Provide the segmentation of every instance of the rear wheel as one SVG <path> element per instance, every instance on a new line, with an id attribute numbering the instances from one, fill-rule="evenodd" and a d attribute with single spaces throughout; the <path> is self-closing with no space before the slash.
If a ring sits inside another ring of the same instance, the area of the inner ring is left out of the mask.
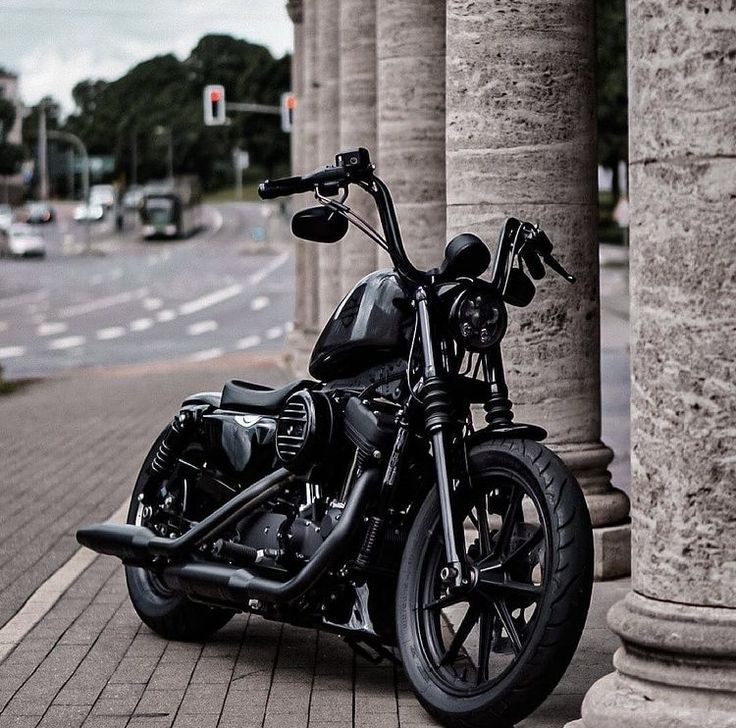
<path id="1" fill-rule="evenodd" d="M 144 568 L 125 566 L 126 580 L 131 601 L 141 620 L 156 633 L 168 639 L 187 641 L 203 640 L 226 624 L 235 615 L 233 611 L 209 606 L 191 601 L 186 597 L 171 591 L 165 586 L 153 571 Z M 153 484 L 150 466 L 165 433 L 162 433 L 147 456 L 136 483 L 128 512 L 127 523 L 145 526 L 168 536 L 165 532 L 164 523 L 174 521 L 183 515 L 187 486 L 176 470 L 170 480 Z"/>
<path id="2" fill-rule="evenodd" d="M 554 688 L 569 664 L 583 630 L 592 588 L 592 538 L 588 511 L 578 484 L 558 457 L 536 442 L 519 440 L 486 441 L 469 452 L 473 485 L 457 492 L 453 502 L 455 519 L 463 522 L 467 560 L 472 567 L 473 585 L 462 593 L 449 591 L 440 574 L 446 563 L 438 496 L 434 488 L 418 513 L 406 544 L 397 593 L 397 633 L 405 672 L 424 708 L 447 726 L 468 727 L 480 726 L 509 727 L 531 713 Z"/>

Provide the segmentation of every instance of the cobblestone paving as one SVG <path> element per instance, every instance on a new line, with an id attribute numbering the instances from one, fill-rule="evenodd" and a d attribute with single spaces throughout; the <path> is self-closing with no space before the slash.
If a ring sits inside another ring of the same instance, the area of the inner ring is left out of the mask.
<path id="1" fill-rule="evenodd" d="M 34 627 L 0 665 L 0 728 L 145 728 L 174 727 L 266 728 L 317 727 L 384 728 L 434 725 L 408 689 L 400 670 L 389 665 L 369 666 L 336 636 L 273 623 L 239 614 L 206 644 L 168 643 L 141 625 L 127 599 L 122 569 L 116 560 L 100 556 L 73 584 L 40 623 Z M 187 392 L 219 388 L 224 378 L 235 375 L 277 383 L 287 376 L 273 361 L 237 360 L 201 364 L 195 369 L 138 372 L 135 368 L 111 374 L 91 374 L 38 384 L 17 395 L 0 400 L 4 507 L 0 513 L 0 624 L 12 616 L 37 587 L 75 552 L 74 532 L 80 524 L 108 517 L 127 497 L 147 447 Z M 588 627 L 573 664 L 556 691 L 520 728 L 558 728 L 579 715 L 580 700 L 591 683 L 611 669 L 611 656 L 618 642 L 605 626 L 606 609 L 628 589 L 628 581 L 597 585 Z"/>

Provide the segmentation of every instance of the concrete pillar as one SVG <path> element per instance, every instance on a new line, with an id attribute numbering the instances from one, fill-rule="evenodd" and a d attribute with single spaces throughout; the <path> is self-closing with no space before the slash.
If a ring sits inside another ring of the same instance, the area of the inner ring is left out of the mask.
<path id="1" fill-rule="evenodd" d="M 441 262 L 445 237 L 445 0 L 377 0 L 378 119 L 378 173 L 388 184 L 394 197 L 406 247 L 417 267 L 434 267 Z"/>
<path id="2" fill-rule="evenodd" d="M 340 36 L 340 0 L 318 0 L 317 5 L 317 107 L 318 130 L 316 147 L 319 157 L 316 167 L 333 163 L 340 146 L 340 98 L 339 94 L 340 54 L 339 40 Z M 320 244 L 317 248 L 317 257 L 319 265 L 319 290 L 318 323 L 320 329 L 330 316 L 340 300 L 341 268 L 341 249 L 339 244 Z"/>
<path id="3" fill-rule="evenodd" d="M 376 72 L 376 0 L 341 0 L 340 8 L 340 150 L 366 146 L 373 156 L 377 154 Z M 341 248 L 341 266 L 340 293 L 345 294 L 359 279 L 376 269 L 378 258 L 376 245 L 357 229 L 352 228 L 345 239 L 339 244 Z M 348 201 L 349 206 L 375 227 L 377 222 L 377 216 L 372 199 L 364 192 L 353 190 Z"/>
<path id="4" fill-rule="evenodd" d="M 731 3 L 704 4 L 673 0 L 629 0 L 629 32 L 632 369 L 632 455 L 633 591 L 610 611 L 608 622 L 624 643 L 614 657 L 615 672 L 596 683 L 587 694 L 578 726 L 644 728 L 733 728 L 736 724 L 736 465 L 736 387 L 733 368 L 736 357 L 736 246 L 733 232 L 736 227 L 736 24 Z"/>
<path id="5" fill-rule="evenodd" d="M 601 442 L 599 305 L 594 67 L 594 0 L 561 0 L 553 4 L 539 0 L 512 3 L 513 10 L 492 0 L 447 0 L 447 201 L 448 237 L 464 230 L 478 233 L 493 247 L 501 224 L 508 215 L 540 223 L 554 243 L 557 257 L 579 280 L 571 286 L 553 273 L 538 283 L 536 301 L 527 309 L 510 309 L 510 324 L 504 348 L 510 394 L 515 404 L 516 420 L 540 424 L 550 432 L 549 443 L 574 471 L 585 492 L 595 530 L 596 578 L 612 578 L 629 572 L 628 498 L 622 491 L 612 489 L 607 468 L 614 453 Z"/>

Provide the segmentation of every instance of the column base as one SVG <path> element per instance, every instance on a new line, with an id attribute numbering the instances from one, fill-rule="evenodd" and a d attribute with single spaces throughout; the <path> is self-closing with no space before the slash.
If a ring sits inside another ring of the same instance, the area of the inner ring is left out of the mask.
<path id="1" fill-rule="evenodd" d="M 736 609 L 692 606 L 654 600 L 630 591 L 625 599 L 614 606 L 609 614 L 610 627 L 621 637 L 623 645 L 614 656 L 616 672 L 602 678 L 590 688 L 583 703 L 581 720 L 568 723 L 566 728 L 713 728 L 736 728 Z"/>
<path id="2" fill-rule="evenodd" d="M 594 554 L 594 580 L 599 581 L 610 580 L 629 576 L 631 572 L 631 527 L 629 522 L 615 526 L 593 528 Z"/>

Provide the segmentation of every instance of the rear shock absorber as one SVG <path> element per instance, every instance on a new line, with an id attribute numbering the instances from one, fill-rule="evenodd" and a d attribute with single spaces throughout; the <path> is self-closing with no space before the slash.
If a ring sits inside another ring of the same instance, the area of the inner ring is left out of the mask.
<path id="1" fill-rule="evenodd" d="M 189 442 L 197 420 L 195 413 L 189 410 L 182 410 L 174 418 L 156 452 L 150 466 L 153 473 L 162 478 L 167 477 L 171 472 L 177 460 Z"/>

